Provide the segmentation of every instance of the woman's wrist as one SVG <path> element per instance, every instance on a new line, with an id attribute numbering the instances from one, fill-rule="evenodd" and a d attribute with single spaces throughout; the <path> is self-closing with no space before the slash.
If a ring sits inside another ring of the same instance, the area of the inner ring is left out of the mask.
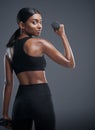
<path id="1" fill-rule="evenodd" d="M 66 38 L 66 34 L 65 33 L 61 33 L 63 34 L 60 34 L 60 38 L 63 40 L 67 39 Z"/>
<path id="2" fill-rule="evenodd" d="M 8 114 L 4 114 L 2 115 L 4 119 L 8 119 L 9 118 Z"/>

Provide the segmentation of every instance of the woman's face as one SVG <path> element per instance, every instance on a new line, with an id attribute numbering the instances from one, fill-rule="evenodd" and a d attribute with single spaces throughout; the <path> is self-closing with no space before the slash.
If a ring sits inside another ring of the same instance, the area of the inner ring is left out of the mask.
<path id="1" fill-rule="evenodd" d="M 40 14 L 34 14 L 34 15 L 29 17 L 28 19 L 24 24 L 24 29 L 25 33 L 30 35 L 39 36 L 41 34 L 42 28 L 42 18 Z"/>

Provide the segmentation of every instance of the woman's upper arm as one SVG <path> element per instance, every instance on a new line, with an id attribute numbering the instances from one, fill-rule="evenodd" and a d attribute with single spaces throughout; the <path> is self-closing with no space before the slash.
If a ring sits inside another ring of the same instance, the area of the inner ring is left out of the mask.
<path id="1" fill-rule="evenodd" d="M 49 42 L 45 40 L 43 40 L 43 53 L 44 53 L 49 56 L 52 60 L 59 64 L 63 66 L 68 67 L 69 63 L 69 60 L 65 58 L 65 56 L 61 53 Z"/>
<path id="2" fill-rule="evenodd" d="M 4 59 L 4 65 L 5 79 L 5 83 L 8 85 L 13 85 L 13 70 L 11 64 L 11 62 L 7 54 L 5 54 Z"/>

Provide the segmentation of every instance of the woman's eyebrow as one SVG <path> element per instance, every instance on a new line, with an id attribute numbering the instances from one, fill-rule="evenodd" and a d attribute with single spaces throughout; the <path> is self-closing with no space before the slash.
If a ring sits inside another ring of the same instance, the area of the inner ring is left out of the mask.
<path id="1" fill-rule="evenodd" d="M 40 21 L 42 21 L 42 19 L 38 19 L 34 18 L 33 20 Z"/>

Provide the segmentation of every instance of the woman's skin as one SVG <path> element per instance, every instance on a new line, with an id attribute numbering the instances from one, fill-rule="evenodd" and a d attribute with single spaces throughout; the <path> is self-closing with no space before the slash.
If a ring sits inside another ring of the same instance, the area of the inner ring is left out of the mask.
<path id="1" fill-rule="evenodd" d="M 26 41 L 23 48 L 25 52 L 26 53 L 31 56 L 35 57 L 39 57 L 43 55 L 44 54 L 48 55 L 52 60 L 61 65 L 65 67 L 72 68 L 76 67 L 75 66 L 75 63 L 73 54 L 69 43 L 65 33 L 64 26 L 65 25 L 61 24 L 59 30 L 56 31 L 56 34 L 58 34 L 62 41 L 62 42 L 64 49 L 64 54 L 60 53 L 49 41 L 39 38 L 31 38 Z M 10 60 L 8 53 L 6 53 L 4 58 L 5 64 L 5 77 L 4 94 L 3 112 L 3 118 L 7 119 L 11 119 L 10 118 L 8 114 L 9 104 L 11 96 L 13 85 L 13 71 L 11 67 Z M 19 26 L 22 31 L 22 32 L 19 38 L 20 39 L 24 38 L 30 36 L 28 35 L 38 36 L 41 34 L 42 28 L 42 18 L 40 14 L 34 14 L 33 16 L 29 17 L 29 18 L 25 23 L 21 22 L 20 21 Z M 43 83 L 47 82 L 45 74 L 45 71 L 25 71 L 27 72 L 22 72 L 16 75 L 18 79 L 20 84 L 32 84 Z"/>

